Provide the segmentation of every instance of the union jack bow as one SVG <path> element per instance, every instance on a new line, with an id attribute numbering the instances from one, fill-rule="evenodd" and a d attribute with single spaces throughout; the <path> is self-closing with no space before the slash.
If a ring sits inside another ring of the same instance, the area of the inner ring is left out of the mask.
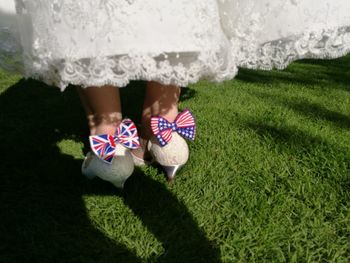
<path id="1" fill-rule="evenodd" d="M 139 139 L 136 127 L 134 123 L 129 119 L 124 119 L 119 126 L 116 131 L 114 135 L 105 134 L 99 135 L 90 136 L 89 138 L 92 151 L 103 161 L 109 164 L 111 164 L 116 151 L 116 147 L 118 143 L 129 149 L 136 149 L 140 147 Z"/>
<path id="2" fill-rule="evenodd" d="M 171 140 L 172 136 L 172 132 L 176 132 L 183 137 L 190 140 L 194 140 L 196 131 L 195 119 L 191 112 L 187 109 L 180 113 L 179 113 L 174 122 L 170 123 L 169 121 L 162 117 L 158 116 L 153 116 L 151 119 L 151 128 L 153 133 L 156 137 L 161 146 L 164 147 Z"/>

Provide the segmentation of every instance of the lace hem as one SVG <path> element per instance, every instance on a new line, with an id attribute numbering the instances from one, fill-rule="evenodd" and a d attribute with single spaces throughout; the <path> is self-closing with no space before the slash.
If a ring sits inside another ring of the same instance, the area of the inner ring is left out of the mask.
<path id="1" fill-rule="evenodd" d="M 242 45 L 239 51 L 236 49 L 232 52 L 236 52 L 240 56 L 237 56 L 237 63 L 239 67 L 254 69 L 270 70 L 275 68 L 280 69 L 284 69 L 291 63 L 297 60 L 310 58 L 317 59 L 332 59 L 344 56 L 350 52 L 350 27 L 342 27 L 334 30 L 324 30 L 317 32 L 309 32 L 298 36 L 294 36 L 265 43 L 261 45 L 253 44 Z M 255 52 L 251 52 L 251 50 L 255 50 Z"/>
<path id="2" fill-rule="evenodd" d="M 175 85 L 184 87 L 197 82 L 202 79 L 218 82 L 234 78 L 238 70 L 235 64 L 228 64 L 219 57 L 220 53 L 206 52 L 196 53 L 173 53 L 151 54 L 131 54 L 119 56 L 93 58 L 87 59 L 81 59 L 76 61 L 62 60 L 43 64 L 43 60 L 33 64 L 33 60 L 29 58 L 25 60 L 30 63 L 26 65 L 27 70 L 25 74 L 25 78 L 32 78 L 40 80 L 50 85 L 58 86 L 63 92 L 69 84 L 78 85 L 83 87 L 94 86 L 112 85 L 122 87 L 127 85 L 133 80 L 157 81 L 165 85 Z"/>
<path id="3" fill-rule="evenodd" d="M 50 85 L 58 86 L 63 92 L 69 84 L 80 85 L 84 87 L 110 85 L 124 87 L 132 80 L 154 80 L 166 85 L 186 86 L 203 79 L 215 82 L 219 82 L 234 78 L 237 73 L 237 67 L 268 70 L 275 68 L 284 69 L 293 61 L 306 58 L 335 58 L 343 56 L 350 52 L 350 27 L 343 27 L 336 30 L 323 30 L 319 32 L 313 32 L 261 44 L 257 44 L 252 41 L 232 38 L 230 42 L 226 43 L 219 51 L 211 52 L 183 53 L 143 54 L 135 54 L 75 60 L 67 60 L 52 61 L 42 58 L 24 57 L 24 77 L 38 79 Z M 7 65 L 16 65 L 16 69 L 20 70 L 17 49 L 11 48 L 0 57 L 0 66 Z M 9 63 L 8 59 L 14 59 L 17 55 L 17 63 Z M 3 50 L 6 45 L 1 45 Z"/>

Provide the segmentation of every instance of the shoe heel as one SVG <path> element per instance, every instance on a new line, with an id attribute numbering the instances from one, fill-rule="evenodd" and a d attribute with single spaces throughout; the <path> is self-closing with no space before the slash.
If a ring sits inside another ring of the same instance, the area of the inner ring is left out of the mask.
<path id="1" fill-rule="evenodd" d="M 180 168 L 185 165 L 188 160 L 189 156 L 189 151 L 188 146 L 185 140 L 181 136 L 176 133 L 172 133 L 173 138 L 167 145 L 163 147 L 160 146 L 155 138 L 151 138 L 149 145 L 149 150 L 155 161 L 157 163 L 162 167 L 166 174 L 167 180 L 170 182 L 172 182 Z"/>
<path id="2" fill-rule="evenodd" d="M 93 154 L 90 152 L 88 152 L 82 164 L 81 169 L 82 174 L 88 179 L 91 180 L 97 177 L 94 173 L 91 172 L 91 169 L 88 169 L 89 165 L 94 157 L 93 158 Z"/>
<path id="3" fill-rule="evenodd" d="M 184 166 L 182 165 L 175 165 L 173 166 L 162 166 L 162 168 L 163 168 L 165 172 L 167 177 L 167 181 L 169 182 L 173 182 L 175 179 L 176 173 Z"/>
<path id="4" fill-rule="evenodd" d="M 94 180 L 92 179 L 96 178 L 96 175 L 85 173 L 83 173 L 86 178 L 90 180 Z"/>

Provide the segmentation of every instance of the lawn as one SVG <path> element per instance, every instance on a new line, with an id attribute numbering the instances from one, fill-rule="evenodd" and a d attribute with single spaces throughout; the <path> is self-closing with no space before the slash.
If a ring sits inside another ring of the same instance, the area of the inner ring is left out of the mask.
<path id="1" fill-rule="evenodd" d="M 241 70 L 236 79 L 219 84 L 203 81 L 183 90 L 180 108 L 190 108 L 196 116 L 198 126 L 196 142 L 189 142 L 191 153 L 190 160 L 178 175 L 175 184 L 168 185 L 160 168 L 150 167 L 136 171 L 127 183 L 124 191 L 117 190 L 110 184 L 98 179 L 90 181 L 81 176 L 80 167 L 87 145 L 88 131 L 78 97 L 72 86 L 62 93 L 57 89 L 33 80 L 23 80 L 20 76 L 0 74 L 0 125 L 1 129 L 0 196 L 0 263 L 26 262 L 239 262 L 350 262 L 350 56 L 339 59 L 327 61 L 305 60 L 294 63 L 283 71 L 263 71 Z M 139 123 L 144 83 L 136 81 L 122 90 L 124 115 Z"/>

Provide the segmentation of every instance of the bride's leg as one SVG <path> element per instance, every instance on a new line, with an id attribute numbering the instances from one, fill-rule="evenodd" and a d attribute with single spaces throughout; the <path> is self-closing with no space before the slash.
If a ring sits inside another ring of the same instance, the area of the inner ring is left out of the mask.
<path id="1" fill-rule="evenodd" d="M 78 88 L 78 92 L 89 122 L 90 131 L 91 135 L 107 134 L 114 135 L 117 128 L 121 124 L 122 118 L 119 91 L 117 87 L 107 85 L 102 87 L 96 87 Z M 123 188 L 125 182 L 133 172 L 134 168 L 133 159 L 128 149 L 117 143 L 112 159 L 108 158 L 110 161 L 109 165 L 101 160 L 100 154 L 93 154 L 93 151 L 89 151 L 83 161 L 81 171 L 87 178 L 91 179 L 97 177 L 110 182 L 118 188 Z"/>
<path id="2" fill-rule="evenodd" d="M 90 130 L 90 135 L 99 134 L 114 134 L 116 129 L 119 125 L 122 119 L 120 98 L 119 91 L 117 87 L 107 85 L 102 87 L 91 87 L 83 88 L 79 87 L 77 88 L 78 92 L 81 102 L 86 114 Z"/>
<path id="3" fill-rule="evenodd" d="M 133 154 L 143 159 L 144 155 L 144 151 L 141 149 L 145 149 L 145 145 L 152 135 L 150 124 L 151 115 L 160 115 L 170 121 L 174 121 L 178 113 L 178 103 L 180 95 L 181 88 L 177 86 L 171 85 L 163 85 L 157 82 L 152 81 L 147 83 L 144 103 L 142 117 L 142 128 L 140 132 L 141 144 L 143 147 L 133 151 Z"/>

